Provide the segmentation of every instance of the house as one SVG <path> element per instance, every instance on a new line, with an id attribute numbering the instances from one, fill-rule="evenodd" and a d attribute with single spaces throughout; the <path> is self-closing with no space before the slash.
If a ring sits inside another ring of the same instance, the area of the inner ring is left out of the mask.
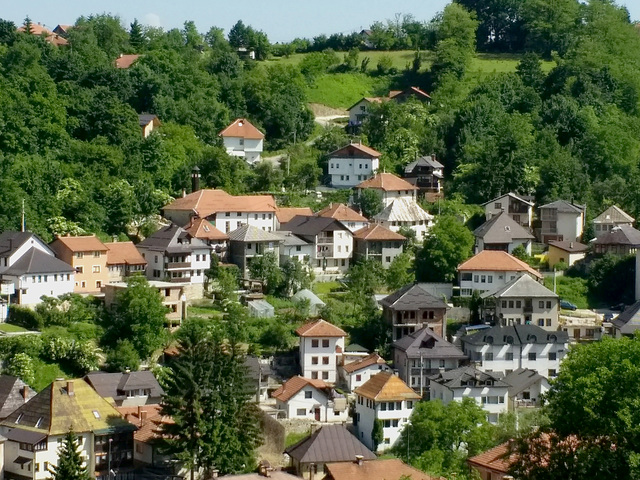
<path id="1" fill-rule="evenodd" d="M 297 304 L 301 304 L 308 301 L 309 315 L 313 317 L 318 316 L 326 304 L 314 293 L 308 289 L 302 289 L 295 293 L 291 298 L 292 301 Z"/>
<path id="2" fill-rule="evenodd" d="M 549 267 L 553 269 L 555 265 L 562 262 L 570 266 L 585 258 L 589 247 L 579 242 L 550 240 L 548 244 L 549 247 L 547 255 Z"/>
<path id="3" fill-rule="evenodd" d="M 5 444 L 5 478 L 43 480 L 51 477 L 50 468 L 58 464 L 59 447 L 71 427 L 79 438 L 79 451 L 92 478 L 107 480 L 109 465 L 116 473 L 115 480 L 131 479 L 133 468 L 133 433 L 137 428 L 124 419 L 114 406 L 96 392 L 82 379 L 56 380 L 0 423 L 0 431 L 7 440 Z"/>
<path id="4" fill-rule="evenodd" d="M 264 359 L 253 355 L 246 355 L 244 358 L 244 364 L 247 371 L 247 377 L 251 390 L 255 392 L 255 401 L 259 403 L 268 400 L 271 393 L 277 389 L 279 383 L 268 359 Z"/>
<path id="5" fill-rule="evenodd" d="M 40 23 L 34 24 L 32 22 L 29 32 L 27 32 L 27 27 L 25 24 L 17 29 L 18 32 L 29 33 L 32 35 L 39 36 L 43 37 L 46 42 L 52 45 L 59 46 L 65 46 L 69 44 L 65 37 L 54 30 L 52 31 Z"/>
<path id="6" fill-rule="evenodd" d="M 414 231 L 415 236 L 415 241 L 419 243 L 422 242 L 433 223 L 433 216 L 429 214 L 414 201 L 408 201 L 404 199 L 398 199 L 393 201 L 379 213 L 374 216 L 375 222 L 395 232 L 399 232 L 401 229 Z"/>
<path id="7" fill-rule="evenodd" d="M 506 213 L 515 223 L 525 228 L 531 228 L 533 220 L 533 211 L 534 203 L 511 192 L 490 200 L 483 204 L 487 221 L 502 212 Z"/>
<path id="8" fill-rule="evenodd" d="M 549 390 L 550 386 L 548 379 L 534 370 L 522 368 L 518 368 L 504 377 L 504 382 L 508 384 L 509 408 L 512 410 L 517 410 L 523 408 L 539 407 L 542 405 L 541 396 Z"/>
<path id="9" fill-rule="evenodd" d="M 513 325 L 509 326 L 496 326 L 460 337 L 462 349 L 478 369 L 487 372 L 501 373 L 506 375 L 520 368 L 525 368 L 533 370 L 547 378 L 553 378 L 557 376 L 561 362 L 568 350 L 568 338 L 567 333 L 562 331 L 548 332 L 535 325 Z"/>
<path id="10" fill-rule="evenodd" d="M 296 334 L 300 337 L 299 357 L 303 377 L 314 379 L 321 379 L 333 384 L 337 382 L 337 372 L 338 362 L 341 358 L 344 350 L 346 333 L 341 329 L 321 318 L 303 325 L 296 330 Z"/>
<path id="11" fill-rule="evenodd" d="M 31 399 L 36 395 L 35 391 L 19 378 L 11 375 L 0 375 L 0 420 L 4 419 Z"/>
<path id="12" fill-rule="evenodd" d="M 265 135 L 245 118 L 238 118 L 218 134 L 222 138 L 223 144 L 228 154 L 237 157 L 244 158 L 247 163 L 253 165 L 261 161 L 261 156 Z"/>
<path id="13" fill-rule="evenodd" d="M 183 227 L 192 237 L 203 241 L 212 247 L 215 254 L 221 259 L 226 259 L 229 239 L 228 234 L 222 232 L 205 219 L 197 217 L 192 217 L 189 223 Z"/>
<path id="14" fill-rule="evenodd" d="M 375 174 L 379 167 L 379 159 L 382 154 L 372 148 L 359 143 L 352 143 L 333 152 L 329 153 L 327 163 L 331 186 L 335 188 L 352 188 Z"/>
<path id="15" fill-rule="evenodd" d="M 403 103 L 409 100 L 409 99 L 413 99 L 428 103 L 430 103 L 431 99 L 430 95 L 418 87 L 412 86 L 400 91 L 389 91 L 389 97 L 398 103 Z"/>
<path id="16" fill-rule="evenodd" d="M 65 25 L 59 24 L 53 29 L 53 33 L 54 33 L 61 36 L 66 38 L 70 31 L 75 26 L 71 25 Z"/>
<path id="17" fill-rule="evenodd" d="M 99 293 L 101 288 L 109 281 L 109 273 L 107 267 L 107 259 L 108 247 L 94 235 L 86 236 L 59 236 L 49 245 L 59 259 L 75 268 L 74 293 L 93 294 Z"/>
<path id="18" fill-rule="evenodd" d="M 484 223 L 473 232 L 475 239 L 474 253 L 478 253 L 484 250 L 500 250 L 511 254 L 516 247 L 522 246 L 529 255 L 531 255 L 532 242 L 535 238 L 531 233 L 513 220 L 509 215 L 504 212 L 500 212 L 492 216 L 492 218 Z"/>
<path id="19" fill-rule="evenodd" d="M 372 105 L 376 104 L 380 104 L 388 100 L 388 98 L 380 97 L 364 97 L 347 109 L 349 113 L 349 125 L 354 126 L 360 126 L 369 114 Z"/>
<path id="20" fill-rule="evenodd" d="M 135 274 L 140 274 L 144 275 L 147 266 L 147 262 L 132 242 L 109 242 L 104 244 L 107 248 L 107 258 L 106 263 L 109 276 L 108 282 L 124 282 L 128 276 Z"/>
<path id="21" fill-rule="evenodd" d="M 326 465 L 327 474 L 324 480 L 375 480 L 379 479 L 390 480 L 400 480 L 404 479 L 419 480 L 444 480 L 444 477 L 437 478 L 429 475 L 411 466 L 406 464 L 401 460 L 397 458 L 379 459 L 366 461 L 358 456 L 353 462 L 334 463 Z"/>
<path id="22" fill-rule="evenodd" d="M 602 232 L 596 239 L 592 240 L 593 250 L 595 254 L 602 254 L 611 253 L 617 255 L 624 256 L 636 253 L 640 247 L 640 231 L 628 225 L 614 226 L 614 228 L 607 232 Z"/>
<path id="23" fill-rule="evenodd" d="M 498 422 L 500 416 L 508 411 L 509 385 L 499 375 L 495 375 L 490 372 L 482 371 L 472 366 L 466 366 L 455 369 L 438 373 L 429 377 L 430 399 L 440 399 L 445 405 L 453 401 L 462 402 L 463 398 L 471 398 L 487 412 L 487 420 L 494 424 Z"/>
<path id="24" fill-rule="evenodd" d="M 567 311 L 559 316 L 559 329 L 567 333 L 571 343 L 582 343 L 601 340 L 603 334 L 605 330 L 603 326 L 603 321 L 602 316 L 591 310 L 589 315 L 580 314 L 575 316 L 572 311 Z M 611 323 L 607 322 L 608 326 Z"/>
<path id="25" fill-rule="evenodd" d="M 479 474 L 479 478 L 483 480 L 502 480 L 509 477 L 511 465 L 514 459 L 510 453 L 509 447 L 509 443 L 506 442 L 491 449 L 472 457 L 467 460 L 467 464 Z"/>
<path id="26" fill-rule="evenodd" d="M 148 114 L 144 113 L 138 115 L 139 121 L 139 125 L 142 131 L 143 138 L 148 138 L 152 131 L 161 126 L 161 122 L 155 114 Z"/>
<path id="27" fill-rule="evenodd" d="M 419 189 L 419 195 L 428 201 L 432 202 L 444 197 L 444 192 L 442 183 L 444 176 L 444 166 L 436 159 L 435 155 L 427 155 L 418 158 L 414 161 L 405 166 L 403 176 L 404 179 Z"/>
<path id="28" fill-rule="evenodd" d="M 118 58 L 115 61 L 115 67 L 119 69 L 128 69 L 139 59 L 141 55 L 137 54 L 120 54 Z"/>
<path id="29" fill-rule="evenodd" d="M 192 193 L 177 199 L 162 209 L 163 216 L 178 225 L 188 225 L 193 217 L 204 218 L 221 231 L 227 234 L 243 225 L 250 225 L 268 231 L 276 231 L 276 213 L 277 209 L 274 197 L 270 195 L 250 195 L 234 196 L 227 193 L 223 190 L 213 189 L 194 189 Z"/>
<path id="30" fill-rule="evenodd" d="M 109 399 L 117 406 L 122 406 L 127 407 L 154 404 L 160 404 L 164 391 L 151 371 L 141 371 L 110 373 L 96 371 L 88 374 L 83 378 L 101 397 Z"/>
<path id="31" fill-rule="evenodd" d="M 342 358 L 342 364 L 345 365 L 353 362 L 357 362 L 368 356 L 370 352 L 365 348 L 360 345 L 352 343 L 345 347 L 344 352 Z"/>
<path id="32" fill-rule="evenodd" d="M 612 335 L 614 338 L 629 337 L 633 337 L 636 331 L 640 329 L 640 301 L 638 301 L 627 308 L 615 318 L 611 321 L 612 327 Z"/>
<path id="33" fill-rule="evenodd" d="M 541 223 L 540 238 L 543 243 L 547 243 L 551 240 L 570 241 L 578 241 L 582 235 L 585 223 L 586 207 L 563 200 L 558 200 L 540 207 L 540 217 Z"/>
<path id="34" fill-rule="evenodd" d="M 146 273 L 147 279 L 182 284 L 188 297 L 201 298 L 203 294 L 203 286 L 205 278 L 205 272 L 210 266 L 210 259 L 212 247 L 205 242 L 194 237 L 184 229 L 176 225 L 172 224 L 155 232 L 136 246 L 148 263 Z"/>
<path id="35" fill-rule="evenodd" d="M 359 213 L 343 204 L 339 203 L 331 203 L 330 205 L 316 213 L 316 216 L 326 218 L 332 218 L 339 221 L 349 228 L 350 232 L 354 232 L 367 226 L 369 222 L 366 218 Z"/>
<path id="36" fill-rule="evenodd" d="M 240 227 L 229 234 L 229 261 L 238 266 L 245 277 L 249 277 L 249 269 L 251 261 L 256 258 L 262 257 L 265 253 L 270 252 L 274 254 L 277 261 L 279 262 L 281 237 L 274 232 L 269 232 L 247 224 Z"/>
<path id="37" fill-rule="evenodd" d="M 324 423 L 346 422 L 348 418 L 348 406 L 346 397 L 338 393 L 328 384 L 322 380 L 305 378 L 300 376 L 294 376 L 273 392 L 272 396 L 276 401 L 276 407 L 279 412 L 283 412 L 284 418 L 313 420 Z"/>
<path id="38" fill-rule="evenodd" d="M 444 300 L 435 296 L 428 291 L 428 286 L 421 283 L 414 283 L 406 286 L 386 297 L 380 302 L 383 309 L 383 317 L 392 328 L 392 340 L 395 341 L 424 327 L 429 327 L 438 335 L 443 336 L 446 332 L 447 305 Z"/>
<path id="39" fill-rule="evenodd" d="M 74 291 L 75 270 L 69 263 L 56 258 L 53 250 L 41 239 L 35 234 L 28 232 L 6 231 L 0 234 L 0 281 L 3 285 L 2 295 L 9 294 L 9 302 L 14 304 L 27 305 L 35 305 L 40 303 L 42 296 L 56 297 Z"/>
<path id="40" fill-rule="evenodd" d="M 343 224 L 335 219 L 315 216 L 311 217 L 297 216 L 280 228 L 289 231 L 314 246 L 313 254 L 310 259 L 310 263 L 317 277 L 330 280 L 341 276 L 349 269 L 353 252 L 353 236 L 350 230 Z"/>
<path id="41" fill-rule="evenodd" d="M 526 274 L 539 281 L 543 278 L 541 274 L 526 263 L 504 251 L 490 250 L 483 250 L 461 264 L 457 267 L 460 290 L 460 297 L 470 297 L 476 290 L 482 293 L 487 292 L 503 286 L 521 276 Z"/>
<path id="42" fill-rule="evenodd" d="M 400 199 L 413 203 L 416 199 L 416 193 L 418 188 L 407 181 L 393 174 L 384 173 L 378 173 L 374 176 L 360 183 L 356 187 L 356 192 L 358 196 L 366 189 L 371 189 L 379 193 L 384 207 L 387 207 L 396 200 Z"/>
<path id="43" fill-rule="evenodd" d="M 263 480 L 266 476 L 274 480 L 299 480 L 300 477 L 290 474 L 282 470 L 277 470 L 270 466 L 265 465 L 260 467 L 260 471 L 252 473 L 223 475 L 217 478 L 228 480 Z"/>
<path id="44" fill-rule="evenodd" d="M 596 237 L 599 237 L 601 234 L 609 232 L 615 227 L 625 226 L 632 227 L 635 219 L 629 215 L 620 208 L 614 205 L 608 208 L 598 216 L 592 220 Z"/>
<path id="45" fill-rule="evenodd" d="M 311 269 L 311 263 L 312 259 L 315 255 L 316 249 L 313 243 L 298 236 L 289 231 L 276 231 L 275 234 L 280 237 L 280 247 L 279 251 L 280 255 L 280 264 L 283 265 L 290 260 L 296 260 Z"/>
<path id="46" fill-rule="evenodd" d="M 309 436 L 289 447 L 284 451 L 290 458 L 290 462 L 293 469 L 298 476 L 306 479 L 315 478 L 321 479 L 323 473 L 327 473 L 326 464 L 345 463 L 353 461 L 357 456 L 367 460 L 375 460 L 377 456 L 342 425 L 324 425 L 317 429 Z"/>
<path id="47" fill-rule="evenodd" d="M 294 217 L 298 215 L 307 216 L 312 216 L 314 211 L 309 207 L 276 207 L 276 220 L 277 222 L 276 229 L 279 230 L 281 225 L 286 223 Z"/>
<path id="48" fill-rule="evenodd" d="M 404 245 L 406 237 L 387 228 L 378 224 L 372 224 L 354 232 L 354 250 L 356 258 L 361 258 L 367 260 L 371 259 L 381 263 L 383 267 L 388 268 L 396 257 L 403 253 Z"/>
<path id="49" fill-rule="evenodd" d="M 491 291 L 482 294 L 483 303 L 482 310 L 486 319 L 504 325 L 525 325 L 529 324 L 536 325 L 549 331 L 558 331 L 559 296 L 541 284 L 528 275 L 522 275 L 503 286 Z"/>
<path id="50" fill-rule="evenodd" d="M 373 353 L 357 361 L 345 364 L 339 367 L 340 373 L 340 378 L 351 392 L 365 383 L 374 375 L 382 371 L 391 371 L 385 360 L 376 353 Z"/>
<path id="51" fill-rule="evenodd" d="M 378 451 L 383 451 L 392 447 L 398 440 L 402 430 L 409 420 L 416 402 L 420 400 L 420 396 L 404 383 L 401 379 L 390 372 L 382 372 L 373 376 L 365 383 L 353 391 L 356 395 L 356 402 L 355 409 L 358 435 L 361 441 L 371 449 L 375 448 L 372 436 L 374 424 L 378 419 L 382 422 L 383 430 L 383 440 L 377 447 Z"/>
<path id="52" fill-rule="evenodd" d="M 393 364 L 401 379 L 410 386 L 423 397 L 428 391 L 429 384 L 428 377 L 438 372 L 456 369 L 467 357 L 458 347 L 448 342 L 441 336 L 437 334 L 430 328 L 425 327 L 403 337 L 393 343 Z"/>

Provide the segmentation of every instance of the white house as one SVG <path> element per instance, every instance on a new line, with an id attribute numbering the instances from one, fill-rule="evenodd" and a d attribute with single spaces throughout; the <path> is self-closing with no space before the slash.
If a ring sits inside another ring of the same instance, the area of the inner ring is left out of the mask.
<path id="1" fill-rule="evenodd" d="M 55 297 L 74 292 L 74 279 L 75 269 L 70 265 L 54 256 L 54 252 L 35 234 L 28 232 L 5 231 L 0 236 L 0 279 L 3 284 L 12 284 L 13 287 L 3 287 L 14 290 L 9 302 L 24 305 L 35 305 L 40 303 L 42 295 Z"/>
<path id="2" fill-rule="evenodd" d="M 328 155 L 328 174 L 331 179 L 331 186 L 338 188 L 350 188 L 354 187 L 363 181 L 373 176 L 379 167 L 379 161 L 381 153 L 365 145 L 352 143 L 333 152 Z"/>
<path id="3" fill-rule="evenodd" d="M 399 177 L 390 173 L 377 173 L 374 177 L 365 180 L 356 186 L 358 196 L 365 190 L 371 189 L 379 193 L 384 207 L 388 207 L 394 200 L 404 200 L 408 202 L 414 202 L 416 199 L 418 187 Z"/>
<path id="4" fill-rule="evenodd" d="M 357 361 L 345 364 L 339 367 L 341 379 L 347 387 L 349 391 L 353 391 L 368 381 L 374 375 L 383 371 L 391 371 L 385 360 L 376 353 L 373 353 Z"/>
<path id="5" fill-rule="evenodd" d="M 520 368 L 510 373 L 503 378 L 504 382 L 509 385 L 509 410 L 516 410 L 524 408 L 538 407 L 542 405 L 541 396 L 549 390 L 550 386 L 548 379 L 533 370 Z"/>
<path id="6" fill-rule="evenodd" d="M 300 337 L 300 346 L 299 351 L 302 376 L 311 379 L 322 379 L 329 383 L 335 384 L 337 380 L 337 374 L 338 362 L 344 352 L 346 332 L 325 320 L 320 319 L 303 325 L 296 330 L 296 334 Z"/>
<path id="7" fill-rule="evenodd" d="M 445 405 L 453 401 L 461 402 L 465 398 L 471 398 L 487 412 L 487 420 L 491 423 L 497 423 L 500 415 L 508 411 L 509 385 L 498 376 L 478 370 L 472 366 L 465 366 L 460 368 L 439 373 L 430 377 L 430 400 L 440 399 Z"/>
<path id="8" fill-rule="evenodd" d="M 478 253 L 484 250 L 499 250 L 511 253 L 517 246 L 522 246 L 529 255 L 531 255 L 532 242 L 535 238 L 529 231 L 517 223 L 505 212 L 501 212 L 492 216 L 492 218 L 476 229 L 473 233 L 476 239 L 474 252 Z"/>
<path id="9" fill-rule="evenodd" d="M 242 118 L 238 118 L 218 134 L 223 139 L 223 145 L 230 155 L 243 158 L 251 165 L 261 161 L 261 154 L 263 150 L 264 134 L 246 119 Z"/>
<path id="10" fill-rule="evenodd" d="M 369 225 L 369 221 L 359 213 L 345 205 L 340 203 L 331 203 L 330 205 L 319 211 L 315 215 L 319 217 L 332 218 L 339 221 L 349 228 L 352 233 Z"/>
<path id="11" fill-rule="evenodd" d="M 305 265 L 309 265 L 310 266 L 316 250 L 314 244 L 296 235 L 289 231 L 276 231 L 275 234 L 281 238 L 280 247 L 280 264 L 283 265 L 287 260 L 294 259 Z"/>
<path id="12" fill-rule="evenodd" d="M 374 221 L 387 228 L 397 233 L 403 228 L 411 230 L 415 233 L 415 239 L 419 244 L 423 241 L 433 224 L 433 216 L 428 213 L 415 202 L 400 198 L 393 201 L 379 213 L 374 216 Z"/>
<path id="13" fill-rule="evenodd" d="M 354 232 L 354 248 L 356 257 L 367 260 L 371 259 L 381 263 L 384 268 L 388 268 L 397 256 L 403 253 L 406 237 L 387 228 L 379 224 L 372 224 Z"/>
<path id="14" fill-rule="evenodd" d="M 523 227 L 530 228 L 533 220 L 533 211 L 534 203 L 519 196 L 511 192 L 505 194 L 486 202 L 482 205 L 485 210 L 486 220 L 489 220 L 500 213 L 505 212 L 510 218 Z"/>
<path id="15" fill-rule="evenodd" d="M 319 379 L 310 379 L 299 376 L 295 376 L 286 381 L 283 385 L 272 393 L 272 397 L 276 399 L 276 407 L 279 412 L 283 412 L 284 417 L 288 419 L 303 419 L 326 423 L 339 422 L 346 422 L 348 418 L 348 408 L 346 397 L 337 393 L 331 386 Z"/>
<path id="16" fill-rule="evenodd" d="M 349 123 L 352 125 L 360 125 L 366 118 L 369 115 L 371 106 L 373 104 L 379 104 L 388 99 L 387 98 L 379 97 L 364 97 L 350 107 L 348 108 L 349 116 Z"/>
<path id="17" fill-rule="evenodd" d="M 563 200 L 558 200 L 540 207 L 540 214 L 541 226 L 540 235 L 542 242 L 547 243 L 551 240 L 570 241 L 578 241 L 582 235 L 585 223 L 586 207 Z"/>
<path id="18" fill-rule="evenodd" d="M 377 447 L 378 451 L 384 451 L 390 448 L 397 442 L 404 427 L 408 423 L 415 404 L 421 398 L 398 377 L 390 372 L 382 372 L 373 376 L 361 386 L 355 389 L 356 399 L 355 411 L 356 415 L 355 421 L 359 439 L 369 448 L 373 450 L 375 446 L 372 437 L 373 428 L 376 420 L 381 420 L 383 428 L 383 440 Z"/>
<path id="19" fill-rule="evenodd" d="M 469 297 L 477 290 L 481 293 L 492 291 L 503 286 L 521 276 L 526 274 L 537 280 L 542 280 L 542 275 L 526 263 L 504 251 L 483 250 L 458 266 L 458 274 L 460 290 L 460 296 Z"/>
<path id="20" fill-rule="evenodd" d="M 511 326 L 497 326 L 482 330 L 474 334 L 462 336 L 460 340 L 464 352 L 479 369 L 486 372 L 494 372 L 506 375 L 520 368 L 527 368 L 535 371 L 547 378 L 554 378 L 558 373 L 561 362 L 567 353 L 568 347 L 568 338 L 567 333 L 562 331 L 548 332 L 535 325 L 513 325 Z"/>

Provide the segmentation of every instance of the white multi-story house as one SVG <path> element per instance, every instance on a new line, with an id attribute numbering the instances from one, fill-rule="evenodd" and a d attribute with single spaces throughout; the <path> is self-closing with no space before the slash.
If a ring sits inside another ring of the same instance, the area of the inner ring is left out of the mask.
<path id="1" fill-rule="evenodd" d="M 523 408 L 538 407 L 542 405 L 541 398 L 551 387 L 547 378 L 535 371 L 529 369 L 521 368 L 510 373 L 503 378 L 503 381 L 509 385 L 509 410 L 516 410 Z"/>
<path id="2" fill-rule="evenodd" d="M 328 156 L 328 174 L 331 179 L 331 186 L 338 188 L 352 188 L 375 174 L 379 167 L 379 161 L 381 153 L 371 148 L 360 143 L 353 143 L 332 152 Z"/>
<path id="3" fill-rule="evenodd" d="M 568 337 L 566 332 L 560 331 L 550 332 L 534 325 L 513 325 L 511 326 L 497 326 L 468 335 L 462 336 L 460 340 L 464 352 L 476 366 L 480 370 L 487 372 L 494 372 L 506 375 L 520 368 L 529 368 L 548 378 L 557 376 L 561 362 L 567 353 L 568 347 Z"/>
<path id="4" fill-rule="evenodd" d="M 302 264 L 311 266 L 311 262 L 314 257 L 315 251 L 315 245 L 312 243 L 288 231 L 275 231 L 275 235 L 279 236 L 281 240 L 280 245 L 280 264 L 283 265 L 288 259 L 294 259 Z"/>
<path id="5" fill-rule="evenodd" d="M 367 260 L 371 259 L 381 263 L 384 268 L 388 268 L 396 257 L 403 253 L 404 247 L 405 237 L 379 224 L 372 224 L 354 232 L 354 248 L 356 257 Z"/>
<path id="6" fill-rule="evenodd" d="M 491 423 L 497 423 L 501 414 L 508 412 L 509 390 L 509 385 L 498 376 L 478 370 L 472 366 L 467 366 L 456 369 L 438 373 L 430 377 L 430 398 L 433 400 L 440 399 L 445 405 L 453 401 L 461 402 L 465 398 L 471 398 L 487 412 L 487 420 Z"/>
<path id="7" fill-rule="evenodd" d="M 10 302 L 22 305 L 35 305 L 40 303 L 42 295 L 54 297 L 73 292 L 74 288 L 75 269 L 69 264 L 57 258 L 52 250 L 35 234 L 28 232 L 5 231 L 0 236 L 0 283 L 4 283 L 3 289 L 14 292 L 10 297 Z"/>
<path id="8" fill-rule="evenodd" d="M 409 229 L 415 233 L 415 241 L 419 243 L 423 241 L 433 224 L 433 216 L 428 213 L 414 201 L 410 201 L 401 198 L 393 201 L 379 213 L 374 216 L 374 221 L 391 230 L 397 233 L 402 229 Z"/>
<path id="9" fill-rule="evenodd" d="M 374 353 L 354 362 L 346 363 L 339 367 L 341 381 L 345 384 L 349 391 L 353 391 L 368 381 L 374 375 L 383 371 L 391 371 L 385 360 L 376 353 Z"/>
<path id="10" fill-rule="evenodd" d="M 532 242 L 535 238 L 529 231 L 517 223 L 505 212 L 499 212 L 474 231 L 475 241 L 474 253 L 478 253 L 485 250 L 498 250 L 512 253 L 515 248 L 521 245 L 530 256 L 531 254 Z"/>
<path id="11" fill-rule="evenodd" d="M 383 432 L 383 440 L 377 447 L 377 451 L 384 451 L 392 447 L 397 442 L 404 427 L 408 423 L 415 404 L 421 398 L 398 377 L 390 372 L 381 372 L 371 378 L 361 386 L 355 389 L 356 399 L 355 412 L 356 416 L 355 421 L 359 439 L 369 448 L 373 450 L 375 447 L 372 436 L 374 424 L 378 419 L 382 422 Z"/>
<path id="12" fill-rule="evenodd" d="M 558 200 L 540 207 L 540 218 L 542 226 L 540 232 L 541 240 L 547 244 L 550 240 L 569 241 L 579 241 L 585 224 L 586 208 L 587 207 L 562 200 Z"/>
<path id="13" fill-rule="evenodd" d="M 272 393 L 272 397 L 276 399 L 276 407 L 287 419 L 310 420 L 323 423 L 346 422 L 348 418 L 348 408 L 346 397 L 338 393 L 329 385 L 322 380 L 305 378 L 300 376 L 295 376 L 286 381 L 283 385 Z"/>
<path id="14" fill-rule="evenodd" d="M 313 380 L 320 379 L 332 384 L 336 384 L 338 363 L 344 350 L 346 333 L 342 329 L 324 320 L 320 319 L 305 324 L 297 329 L 296 333 L 300 338 L 300 346 L 299 351 L 302 376 Z"/>
<path id="15" fill-rule="evenodd" d="M 519 225 L 526 228 L 530 228 L 533 220 L 533 211 L 534 203 L 511 192 L 493 199 L 483 204 L 487 221 L 502 212 L 504 212 Z"/>
<path id="16" fill-rule="evenodd" d="M 526 274 L 537 280 L 542 280 L 542 275 L 526 263 L 504 251 L 483 250 L 458 266 L 458 274 L 460 290 L 460 296 L 469 297 L 477 290 L 481 293 L 492 291 L 502 287 L 519 277 Z"/>
<path id="17" fill-rule="evenodd" d="M 244 158 L 248 163 L 253 165 L 261 160 L 261 154 L 263 150 L 264 134 L 246 119 L 242 118 L 238 118 L 218 134 L 223 139 L 223 144 L 228 154 L 234 156 Z"/>
<path id="18" fill-rule="evenodd" d="M 499 288 L 482 294 L 483 304 L 482 308 L 484 317 L 488 322 L 503 325 L 535 325 L 552 332 L 558 330 L 559 298 L 557 294 L 542 285 L 528 275 L 522 275 Z"/>
<path id="19" fill-rule="evenodd" d="M 343 204 L 337 203 L 333 203 L 316 213 L 317 217 L 332 218 L 339 221 L 343 224 L 348 227 L 351 232 L 354 232 L 369 225 L 369 221 L 359 213 Z"/>
<path id="20" fill-rule="evenodd" d="M 379 193 L 384 207 L 387 207 L 396 200 L 404 200 L 408 202 L 415 202 L 417 194 L 418 187 L 399 177 L 390 173 L 382 173 L 375 174 L 375 176 L 360 183 L 356 187 L 358 196 L 365 190 L 371 189 Z"/>

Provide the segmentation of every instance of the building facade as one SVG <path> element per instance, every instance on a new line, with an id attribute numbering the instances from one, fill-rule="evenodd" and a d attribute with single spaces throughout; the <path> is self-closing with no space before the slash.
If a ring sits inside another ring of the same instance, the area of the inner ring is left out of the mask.
<path id="1" fill-rule="evenodd" d="M 331 186 L 335 188 L 352 188 L 367 179 L 372 177 L 379 169 L 379 161 L 381 153 L 365 145 L 353 143 L 328 154 L 328 174 L 330 178 Z"/>
<path id="2" fill-rule="evenodd" d="M 338 364 L 344 350 L 346 333 L 341 329 L 324 320 L 320 319 L 306 324 L 297 329 L 296 333 L 300 338 L 299 357 L 302 376 L 311 379 L 320 379 L 332 384 L 337 382 L 337 375 Z"/>
<path id="3" fill-rule="evenodd" d="M 107 266 L 107 257 L 108 249 L 105 244 L 98 239 L 95 235 L 88 236 L 66 236 L 57 238 L 49 245 L 59 259 L 69 264 L 75 269 L 74 290 L 75 293 L 85 293 L 92 294 L 99 293 L 101 289 L 109 280 L 109 272 Z"/>
<path id="4" fill-rule="evenodd" d="M 252 165 L 261 161 L 261 157 L 265 135 L 245 118 L 238 118 L 223 130 L 219 134 L 223 141 L 223 145 L 229 155 L 244 158 L 246 162 Z"/>

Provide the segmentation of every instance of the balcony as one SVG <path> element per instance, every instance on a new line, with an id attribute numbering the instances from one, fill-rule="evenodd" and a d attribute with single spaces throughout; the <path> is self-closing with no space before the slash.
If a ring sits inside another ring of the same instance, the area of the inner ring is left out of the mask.
<path id="1" fill-rule="evenodd" d="M 537 400 L 531 399 L 518 399 L 516 400 L 515 401 L 515 407 L 518 408 L 535 408 L 539 407 L 539 403 Z"/>
<path id="2" fill-rule="evenodd" d="M 333 244 L 334 242 L 334 238 L 332 237 L 323 237 L 319 236 L 317 239 L 317 244 Z"/>
<path id="3" fill-rule="evenodd" d="M 531 313 L 533 312 L 533 308 L 532 304 L 525 304 L 523 308 L 523 311 L 526 313 Z"/>
<path id="4" fill-rule="evenodd" d="M 191 267 L 191 263 L 189 262 L 167 262 L 169 263 L 165 263 L 165 270 L 190 269 Z"/>
<path id="5" fill-rule="evenodd" d="M 172 277 L 168 280 L 172 283 L 190 283 L 191 279 L 190 277 Z"/>

